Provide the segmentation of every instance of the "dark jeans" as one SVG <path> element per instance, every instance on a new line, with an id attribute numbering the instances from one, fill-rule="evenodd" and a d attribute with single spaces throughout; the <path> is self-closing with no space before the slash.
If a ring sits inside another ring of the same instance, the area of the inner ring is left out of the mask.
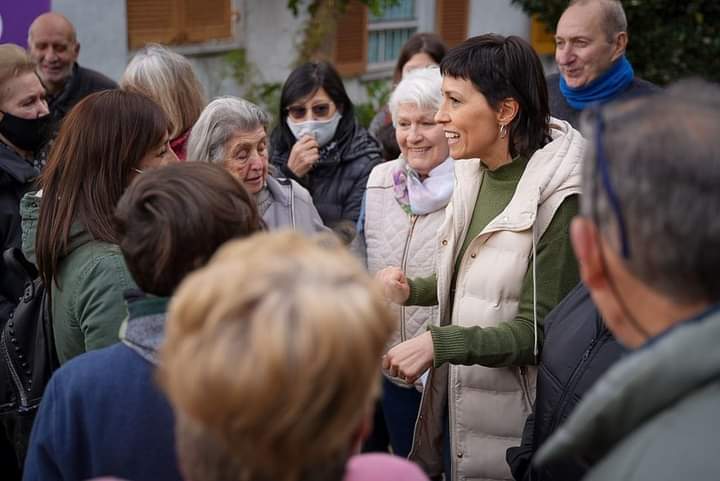
<path id="1" fill-rule="evenodd" d="M 398 456 L 407 457 L 412 447 L 413 435 L 422 395 L 414 388 L 403 388 L 392 383 L 387 378 L 383 378 L 383 387 L 382 402 L 386 425 L 393 451 Z"/>

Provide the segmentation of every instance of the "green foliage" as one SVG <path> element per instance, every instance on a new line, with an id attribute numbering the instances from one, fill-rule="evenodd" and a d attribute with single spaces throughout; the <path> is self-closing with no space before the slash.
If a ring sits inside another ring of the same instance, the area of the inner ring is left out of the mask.
<path id="1" fill-rule="evenodd" d="M 628 20 L 629 44 L 627 54 L 637 75 L 650 81 L 663 85 L 683 77 L 692 76 L 701 76 L 709 80 L 720 81 L 720 3 L 716 0 L 622 0 Z M 530 14 L 536 14 L 549 25 L 554 27 L 567 4 L 567 0 L 511 0 Z"/>
<path id="2" fill-rule="evenodd" d="M 390 81 L 384 80 L 373 80 L 364 84 L 366 90 L 367 100 L 366 102 L 355 104 L 355 113 L 359 123 L 364 127 L 367 128 L 375 115 L 378 112 L 387 104 L 391 91 L 391 86 Z"/>
<path id="3" fill-rule="evenodd" d="M 278 108 L 280 101 L 280 96 L 282 84 L 275 82 L 266 82 L 256 65 L 249 61 L 245 49 L 238 49 L 228 52 L 225 56 L 225 61 L 229 69 L 231 75 L 243 91 L 243 98 L 260 106 L 266 113 L 270 114 L 273 120 L 270 129 L 271 131 L 277 121 L 273 115 Z"/>
<path id="4" fill-rule="evenodd" d="M 359 0 L 363 3 L 366 4 L 372 13 L 376 15 L 380 15 L 384 8 L 395 4 L 400 0 Z M 303 2 L 300 0 L 288 0 L 287 6 L 294 16 L 298 16 L 300 11 L 300 7 Z M 342 12 L 343 12 L 346 7 L 349 0 L 335 0 L 334 3 L 335 8 Z M 310 14 L 313 15 L 317 7 L 317 2 L 310 2 L 307 8 Z"/>
<path id="5" fill-rule="evenodd" d="M 320 58 L 329 59 L 334 47 L 336 29 L 338 20 L 345 11 L 350 0 L 288 0 L 287 7 L 295 16 L 299 15 L 301 6 L 305 5 L 308 15 L 302 28 L 301 38 L 296 47 L 297 56 L 294 64 L 298 65 L 311 60 Z M 400 0 L 359 0 L 367 5 L 372 14 L 381 15 L 384 9 L 396 5 Z"/>

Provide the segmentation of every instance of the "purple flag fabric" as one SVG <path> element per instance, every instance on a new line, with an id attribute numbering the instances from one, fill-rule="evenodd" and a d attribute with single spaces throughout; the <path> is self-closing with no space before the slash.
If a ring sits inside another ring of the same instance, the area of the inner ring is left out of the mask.
<path id="1" fill-rule="evenodd" d="M 0 43 L 13 43 L 21 46 L 27 48 L 27 35 L 29 26 L 37 16 L 50 10 L 50 0 L 4 0 L 0 2 Z"/>

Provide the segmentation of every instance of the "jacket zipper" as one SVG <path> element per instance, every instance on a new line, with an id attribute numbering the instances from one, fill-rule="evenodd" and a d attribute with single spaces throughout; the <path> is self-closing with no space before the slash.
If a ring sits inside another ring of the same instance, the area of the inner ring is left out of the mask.
<path id="1" fill-rule="evenodd" d="M 575 387 L 579 380 L 580 376 L 579 374 L 583 372 L 581 368 L 585 366 L 594 355 L 597 348 L 603 345 L 610 335 L 609 332 L 605 330 L 591 339 L 589 346 L 585 351 L 580 361 L 575 367 L 566 386 L 563 390 L 556 409 L 554 409 L 553 417 L 550 426 L 550 432 L 553 432 L 557 427 L 559 423 L 559 417 L 564 411 L 570 397 L 570 393 L 574 392 Z"/>
<path id="2" fill-rule="evenodd" d="M 401 268 L 404 273 L 407 266 L 409 247 L 418 217 L 418 216 L 413 214 L 410 216 L 411 220 L 410 229 L 406 238 L 401 261 Z M 400 305 L 400 330 L 401 342 L 403 342 L 407 339 L 405 326 L 406 322 L 406 309 L 404 305 Z"/>
<path id="3" fill-rule="evenodd" d="M 20 411 L 25 410 L 28 406 L 28 402 L 24 387 L 21 382 L 11 358 L 7 346 L 7 341 L 6 334 L 3 330 L 0 340 L 0 348 L 2 348 L 2 352 L 14 383 L 18 391 L 20 399 Z"/>

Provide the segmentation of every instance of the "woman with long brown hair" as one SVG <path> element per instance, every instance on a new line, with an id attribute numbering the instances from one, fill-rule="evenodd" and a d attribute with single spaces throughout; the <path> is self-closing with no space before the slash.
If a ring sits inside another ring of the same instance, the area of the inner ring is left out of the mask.
<path id="1" fill-rule="evenodd" d="M 61 363 L 83 352 L 107 346 L 118 341 L 118 328 L 127 314 L 122 292 L 135 286 L 118 247 L 118 234 L 113 215 L 117 202 L 133 178 L 147 169 L 177 160 L 169 145 L 169 121 L 163 109 L 142 94 L 113 90 L 91 94 L 75 106 L 65 119 L 40 180 L 41 191 L 25 195 L 21 207 L 23 222 L 23 248 L 30 259 L 35 254 L 39 270 L 46 285 L 51 287 L 52 314 L 56 349 Z"/>

